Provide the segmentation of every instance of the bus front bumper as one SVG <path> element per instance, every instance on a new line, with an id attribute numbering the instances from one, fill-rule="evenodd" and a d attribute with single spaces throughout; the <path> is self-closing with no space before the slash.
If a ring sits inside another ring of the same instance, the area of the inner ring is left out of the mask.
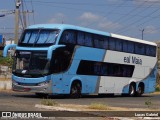
<path id="1" fill-rule="evenodd" d="M 52 85 L 51 81 L 41 83 L 34 86 L 32 85 L 23 85 L 16 83 L 18 82 L 12 81 L 12 89 L 13 91 L 26 92 L 41 93 L 49 93 L 47 94 L 52 93 Z"/>

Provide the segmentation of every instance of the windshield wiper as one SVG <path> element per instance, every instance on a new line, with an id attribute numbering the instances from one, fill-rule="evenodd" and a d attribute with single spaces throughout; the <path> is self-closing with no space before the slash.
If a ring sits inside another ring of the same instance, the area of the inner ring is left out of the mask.
<path id="1" fill-rule="evenodd" d="M 39 35 L 42 29 L 39 29 L 39 30 L 35 39 L 35 41 L 33 45 L 33 48 L 37 42 L 39 38 Z"/>

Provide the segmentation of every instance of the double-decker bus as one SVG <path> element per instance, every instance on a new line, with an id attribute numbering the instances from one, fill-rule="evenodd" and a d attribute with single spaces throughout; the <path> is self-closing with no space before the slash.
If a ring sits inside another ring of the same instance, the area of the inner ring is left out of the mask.
<path id="1" fill-rule="evenodd" d="M 80 97 L 81 95 L 100 94 L 128 94 L 131 96 L 142 95 L 143 93 L 147 93 L 154 92 L 156 84 L 157 60 L 157 46 L 155 43 L 119 35 L 95 30 L 71 25 L 61 24 L 40 24 L 38 25 L 33 25 L 28 27 L 22 34 L 17 45 L 16 44 L 12 44 L 5 47 L 3 56 L 7 56 L 7 51 L 11 48 L 15 48 L 13 69 L 12 70 L 12 90 L 17 91 L 32 92 L 36 93 L 56 95 L 62 94 L 63 95 L 68 94 L 72 97 Z"/>

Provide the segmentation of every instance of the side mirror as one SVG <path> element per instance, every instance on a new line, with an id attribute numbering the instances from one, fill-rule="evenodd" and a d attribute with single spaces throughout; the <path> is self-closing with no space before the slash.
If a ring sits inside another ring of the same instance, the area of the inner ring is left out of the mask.
<path id="1" fill-rule="evenodd" d="M 9 44 L 11 45 L 6 45 L 4 48 L 3 53 L 3 57 L 7 57 L 8 51 L 10 48 L 16 48 L 17 44 Z"/>

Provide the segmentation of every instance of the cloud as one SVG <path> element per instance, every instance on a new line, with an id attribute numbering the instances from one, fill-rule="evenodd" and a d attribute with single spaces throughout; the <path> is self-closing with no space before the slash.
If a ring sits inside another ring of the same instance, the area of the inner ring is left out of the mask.
<path id="1" fill-rule="evenodd" d="M 63 13 L 58 13 L 54 15 L 48 22 L 49 23 L 60 23 L 65 22 L 63 21 L 67 18 L 66 17 Z"/>
<path id="2" fill-rule="evenodd" d="M 84 12 L 79 18 L 80 20 L 84 20 L 92 22 L 97 20 L 101 17 L 90 12 Z"/>
<path id="3" fill-rule="evenodd" d="M 89 12 L 85 12 L 78 18 L 80 21 L 82 26 L 89 27 L 94 26 L 94 28 L 97 28 L 101 30 L 109 30 L 119 28 L 122 26 L 118 23 L 115 23 L 110 20 L 109 20 L 103 16 L 99 15 Z"/>
<path id="4" fill-rule="evenodd" d="M 145 33 L 150 34 L 154 34 L 158 33 L 157 29 L 155 29 L 157 28 L 151 25 L 150 26 L 146 26 L 144 30 Z"/>
<path id="5" fill-rule="evenodd" d="M 121 27 L 123 26 L 118 23 L 115 23 L 111 21 L 104 21 L 106 22 L 102 22 L 98 24 L 99 28 L 103 28 L 104 30 L 107 29 L 116 29 Z"/>

